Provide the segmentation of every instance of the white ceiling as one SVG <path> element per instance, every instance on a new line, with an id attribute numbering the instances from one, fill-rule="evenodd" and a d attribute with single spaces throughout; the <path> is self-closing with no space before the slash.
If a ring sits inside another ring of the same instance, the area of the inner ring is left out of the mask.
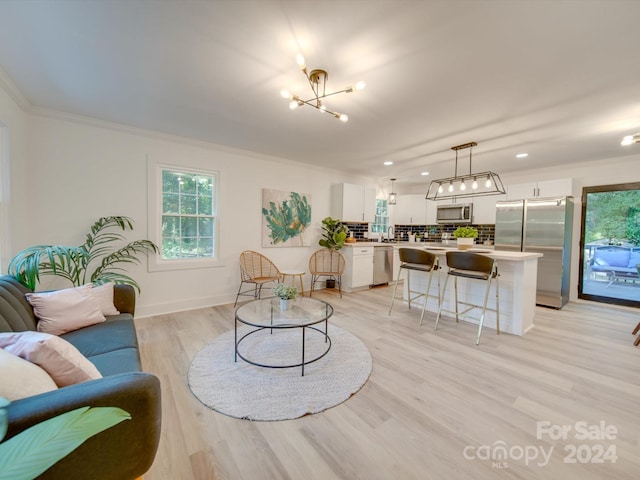
<path id="1" fill-rule="evenodd" d="M 0 65 L 34 109 L 51 109 L 178 135 L 381 178 L 398 177 L 398 183 L 429 182 L 419 173 L 428 169 L 431 178 L 453 176 L 454 145 L 475 141 L 473 171 L 505 172 L 636 154 L 640 146 L 620 147 L 621 136 L 640 131 L 639 1 L 481 1 L 375 1 L 237 1 L 4 0 L 0 1 Z M 363 79 L 367 84 L 365 91 L 338 95 L 327 100 L 329 108 L 350 115 L 346 124 L 307 106 L 291 112 L 279 93 L 283 87 L 310 98 L 310 89 L 294 60 L 297 52 L 303 52 L 310 68 L 325 68 L 329 73 L 329 90 L 338 90 Z M 522 150 L 530 155 L 524 160 L 514 158 Z M 386 159 L 396 162 L 391 168 L 381 165 Z M 462 162 L 462 173 L 468 173 L 468 163 Z"/>

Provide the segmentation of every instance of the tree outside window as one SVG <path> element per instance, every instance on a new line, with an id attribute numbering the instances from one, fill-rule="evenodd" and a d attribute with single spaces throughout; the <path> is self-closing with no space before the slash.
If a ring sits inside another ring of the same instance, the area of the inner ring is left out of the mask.
<path id="1" fill-rule="evenodd" d="M 209 258 L 214 256 L 215 228 L 216 216 L 214 198 L 215 176 L 208 174 L 162 169 L 162 259 L 169 259 Z"/>

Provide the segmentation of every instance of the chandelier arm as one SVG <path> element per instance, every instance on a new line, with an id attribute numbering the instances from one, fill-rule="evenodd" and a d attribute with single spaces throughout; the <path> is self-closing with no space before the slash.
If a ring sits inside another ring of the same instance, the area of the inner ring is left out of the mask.
<path id="1" fill-rule="evenodd" d="M 307 100 L 302 100 L 300 99 L 299 101 L 320 111 L 328 113 L 337 118 L 341 116 L 337 113 L 327 109 L 323 109 L 311 102 L 317 99 L 313 98 L 313 99 Z"/>

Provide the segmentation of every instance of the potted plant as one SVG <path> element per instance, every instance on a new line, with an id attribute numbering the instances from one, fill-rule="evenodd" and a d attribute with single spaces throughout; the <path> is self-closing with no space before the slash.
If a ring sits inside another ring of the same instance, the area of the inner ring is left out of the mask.
<path id="1" fill-rule="evenodd" d="M 457 244 L 459 249 L 463 250 L 471 248 L 474 244 L 475 238 L 479 237 L 478 236 L 478 231 L 475 227 L 469 226 L 460 226 L 452 233 L 453 237 L 457 239 Z"/>
<path id="2" fill-rule="evenodd" d="M 332 252 L 340 250 L 344 246 L 349 230 L 347 226 L 341 222 L 341 220 L 330 217 L 327 217 L 322 220 L 322 237 L 319 241 L 319 245 L 328 249 Z M 326 288 L 335 288 L 335 278 L 326 279 Z"/>
<path id="3" fill-rule="evenodd" d="M 289 286 L 280 282 L 273 290 L 273 294 L 280 299 L 280 306 L 281 310 L 288 310 L 289 300 L 295 299 L 295 298 L 298 293 L 297 288 L 293 286 Z"/>
<path id="4" fill-rule="evenodd" d="M 322 237 L 319 241 L 320 246 L 336 251 L 341 249 L 343 247 L 349 231 L 348 227 L 338 219 L 334 219 L 330 217 L 327 217 L 322 220 Z"/>
<path id="5" fill-rule="evenodd" d="M 124 273 L 123 263 L 140 263 L 137 254 L 158 253 L 158 247 L 151 240 L 136 240 L 118 248 L 109 246 L 115 242 L 119 242 L 125 239 L 124 235 L 114 230 L 133 230 L 133 220 L 125 216 L 111 216 L 100 218 L 94 223 L 86 237 L 85 243 L 79 246 L 36 245 L 20 252 L 9 262 L 8 273 L 28 288 L 34 291 L 41 275 L 53 275 L 68 279 L 75 287 L 90 282 L 98 284 L 109 282 L 133 285 L 140 293 L 140 288 L 136 281 Z"/>

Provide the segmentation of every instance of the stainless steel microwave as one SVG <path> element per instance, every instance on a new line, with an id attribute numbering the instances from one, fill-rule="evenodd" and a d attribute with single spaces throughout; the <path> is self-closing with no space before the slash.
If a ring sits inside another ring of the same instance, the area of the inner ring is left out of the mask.
<path id="1" fill-rule="evenodd" d="M 450 204 L 446 205 L 437 205 L 437 213 L 436 220 L 438 224 L 453 224 L 472 223 L 473 215 L 473 204 Z"/>

